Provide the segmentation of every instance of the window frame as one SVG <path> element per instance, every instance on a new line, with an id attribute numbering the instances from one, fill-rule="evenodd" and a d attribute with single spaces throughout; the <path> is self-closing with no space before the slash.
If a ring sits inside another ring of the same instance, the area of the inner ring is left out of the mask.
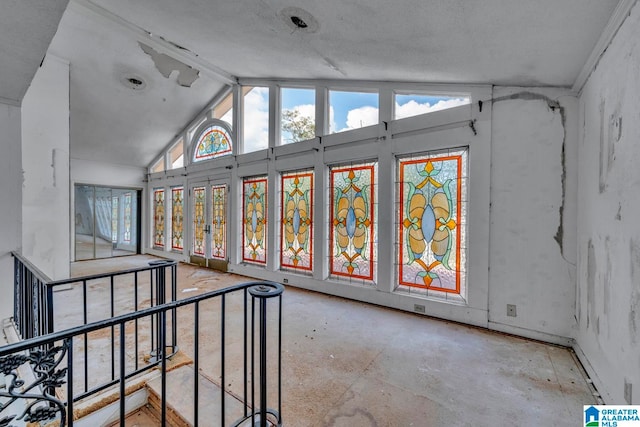
<path id="1" fill-rule="evenodd" d="M 315 86 L 278 85 L 277 97 L 277 103 L 278 107 L 277 112 L 276 124 L 278 129 L 277 134 L 276 146 L 284 146 L 292 144 L 302 143 L 306 141 L 312 140 L 318 135 L 317 118 L 318 105 L 317 104 L 317 91 Z M 308 90 L 313 91 L 314 103 L 314 114 L 313 118 L 314 126 L 314 136 L 311 138 L 285 143 L 283 143 L 282 132 L 283 134 L 282 123 L 282 115 L 283 111 L 282 100 L 282 91 L 287 89 L 300 90 Z"/>
<path id="2" fill-rule="evenodd" d="M 218 119 L 208 119 L 203 122 L 194 133 L 189 145 L 190 149 L 189 163 L 195 165 L 220 159 L 234 154 L 234 150 L 236 150 L 236 146 L 235 139 L 230 126 L 225 121 Z M 215 155 L 212 157 L 199 160 L 195 160 L 196 155 L 199 145 L 200 139 L 207 130 L 214 126 L 222 128 L 226 132 L 229 139 L 230 148 L 224 151 L 220 154 Z"/>
<path id="3" fill-rule="evenodd" d="M 314 258 L 315 254 L 314 247 L 314 215 L 315 203 L 314 198 L 315 172 L 312 167 L 287 171 L 282 171 L 278 173 L 280 184 L 279 190 L 280 194 L 279 201 L 279 222 L 278 245 L 279 269 L 285 271 L 293 271 L 299 274 L 313 274 L 314 268 Z M 309 235 L 308 239 L 309 253 L 310 258 L 308 267 L 299 267 L 284 263 L 284 251 L 285 221 L 285 203 L 284 180 L 296 176 L 307 176 L 311 178 L 308 199 L 308 208 L 307 217 L 311 222 L 308 231 Z"/>

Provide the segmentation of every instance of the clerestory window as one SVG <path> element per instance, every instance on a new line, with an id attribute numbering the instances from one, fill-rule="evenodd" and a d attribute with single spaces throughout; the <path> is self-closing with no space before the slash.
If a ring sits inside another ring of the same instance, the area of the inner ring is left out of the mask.
<path id="1" fill-rule="evenodd" d="M 202 125 L 200 131 L 196 134 L 198 139 L 194 139 L 192 161 L 193 163 L 216 158 L 223 156 L 232 154 L 233 146 L 230 128 L 228 124 L 220 120 L 211 120 Z"/>

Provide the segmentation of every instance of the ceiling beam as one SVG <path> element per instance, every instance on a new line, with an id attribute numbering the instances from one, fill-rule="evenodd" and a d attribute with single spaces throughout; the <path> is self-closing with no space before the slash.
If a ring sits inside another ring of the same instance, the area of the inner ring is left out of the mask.
<path id="1" fill-rule="evenodd" d="M 137 40 L 151 47 L 158 52 L 163 53 L 188 65 L 198 70 L 207 76 L 215 80 L 228 84 L 236 84 L 237 78 L 231 74 L 215 65 L 203 59 L 196 54 L 186 49 L 180 49 L 160 36 L 152 33 L 97 5 L 88 0 L 72 0 L 68 3 L 70 8 L 89 17 L 96 18 L 113 25 L 119 30 L 123 30 L 129 33 Z"/>
<path id="2" fill-rule="evenodd" d="M 594 71 L 600 59 L 617 33 L 622 24 L 629 15 L 632 8 L 636 4 L 637 0 L 619 0 L 617 5 L 595 46 L 590 55 L 576 79 L 572 88 L 576 93 L 580 93 L 592 72 Z"/>

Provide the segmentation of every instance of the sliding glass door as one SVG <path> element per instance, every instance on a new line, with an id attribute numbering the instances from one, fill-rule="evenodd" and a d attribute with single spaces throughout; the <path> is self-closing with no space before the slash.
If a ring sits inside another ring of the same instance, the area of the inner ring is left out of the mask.
<path id="1" fill-rule="evenodd" d="M 139 244 L 140 220 L 140 190 L 123 188 L 115 188 L 91 185 L 75 184 L 75 206 L 74 210 L 75 226 L 75 261 L 81 260 L 112 257 L 135 254 L 140 252 Z"/>

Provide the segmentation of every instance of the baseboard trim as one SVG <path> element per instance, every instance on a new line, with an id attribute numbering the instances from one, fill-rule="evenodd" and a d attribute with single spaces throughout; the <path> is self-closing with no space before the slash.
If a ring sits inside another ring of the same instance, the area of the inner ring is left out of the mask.
<path id="1" fill-rule="evenodd" d="M 516 326 L 499 323 L 490 320 L 488 323 L 488 329 L 504 333 L 518 336 L 535 340 L 549 343 L 571 348 L 574 344 L 574 339 L 553 334 L 528 329 Z"/>
<path id="2" fill-rule="evenodd" d="M 602 400 L 604 404 L 614 402 L 612 395 L 607 388 L 604 383 L 600 378 L 595 370 L 589 361 L 586 355 L 580 347 L 578 343 L 574 341 L 573 349 L 576 356 L 586 372 L 590 379 L 601 400 Z"/>

